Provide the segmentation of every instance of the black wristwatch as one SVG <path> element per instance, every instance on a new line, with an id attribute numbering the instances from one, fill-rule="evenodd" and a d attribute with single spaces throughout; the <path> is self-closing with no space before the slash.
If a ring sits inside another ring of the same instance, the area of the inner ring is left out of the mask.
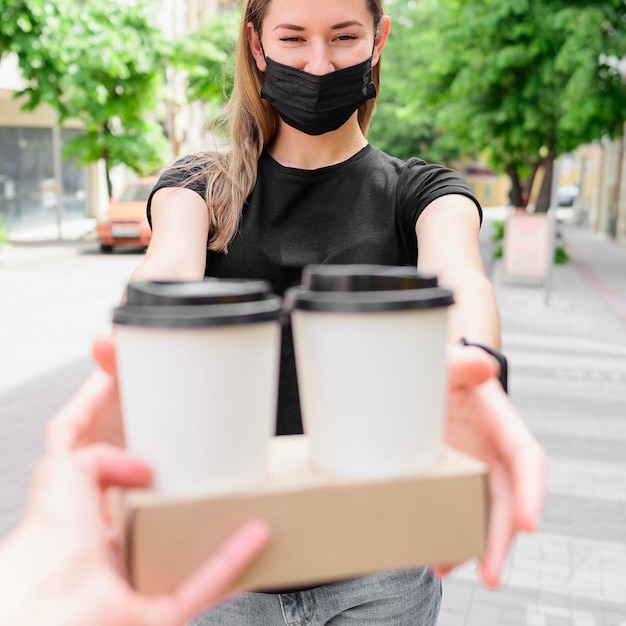
<path id="1" fill-rule="evenodd" d="M 505 392 L 508 393 L 508 363 L 506 358 L 502 352 L 489 346 L 479 343 L 471 342 L 464 338 L 462 338 L 459 343 L 468 346 L 474 346 L 482 349 L 487 352 L 498 361 L 500 368 L 499 380 Z"/>

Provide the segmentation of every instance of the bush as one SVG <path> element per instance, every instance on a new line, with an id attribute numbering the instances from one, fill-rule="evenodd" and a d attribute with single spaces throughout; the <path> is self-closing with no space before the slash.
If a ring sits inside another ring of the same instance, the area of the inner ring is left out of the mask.
<path id="1" fill-rule="evenodd" d="M 563 244 L 560 244 L 555 247 L 554 263 L 558 265 L 562 265 L 569 262 L 569 256 Z"/>
<path id="2" fill-rule="evenodd" d="M 492 231 L 491 240 L 495 242 L 502 241 L 504 239 L 505 227 L 505 221 L 497 220 L 492 222 Z"/>
<path id="3" fill-rule="evenodd" d="M 494 259 L 502 258 L 503 254 L 503 244 L 505 229 L 505 221 L 496 220 L 492 222 L 492 229 L 491 240 L 497 244 L 494 249 L 492 255 Z"/>

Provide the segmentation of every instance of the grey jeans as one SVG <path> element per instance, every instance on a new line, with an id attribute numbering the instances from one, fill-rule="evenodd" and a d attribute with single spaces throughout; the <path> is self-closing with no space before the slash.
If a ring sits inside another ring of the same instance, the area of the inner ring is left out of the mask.
<path id="1" fill-rule="evenodd" d="M 283 594 L 251 593 L 242 594 L 197 617 L 190 626 L 348 626 L 436 626 L 441 600 L 441 583 L 428 568 L 386 571 L 356 579 L 329 584 L 305 591 Z"/>

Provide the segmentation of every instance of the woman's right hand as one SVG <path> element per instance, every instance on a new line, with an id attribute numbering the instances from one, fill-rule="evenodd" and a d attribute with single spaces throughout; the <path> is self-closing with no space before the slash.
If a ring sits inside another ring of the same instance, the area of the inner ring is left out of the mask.
<path id="1" fill-rule="evenodd" d="M 46 451 L 50 453 L 64 452 L 94 443 L 105 442 L 121 447 L 125 445 L 120 401 L 116 373 L 114 346 L 112 337 L 107 336 L 95 339 L 92 351 L 97 367 L 70 400 L 49 421 L 46 427 Z"/>

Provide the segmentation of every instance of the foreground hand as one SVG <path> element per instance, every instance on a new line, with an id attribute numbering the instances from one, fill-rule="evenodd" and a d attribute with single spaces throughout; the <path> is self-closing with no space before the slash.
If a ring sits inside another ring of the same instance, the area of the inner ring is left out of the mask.
<path id="1" fill-rule="evenodd" d="M 147 486 L 151 479 L 150 469 L 124 452 L 108 446 L 92 446 L 76 452 L 46 457 L 36 468 L 25 517 L 13 533 L 0 545 L 0 579 L 4 591 L 0 595 L 0 624 L 40 624 L 71 626 L 166 626 L 183 625 L 196 615 L 227 596 L 233 583 L 265 545 L 269 536 L 268 527 L 263 522 L 250 522 L 230 538 L 214 556 L 179 586 L 174 594 L 148 597 L 136 593 L 118 572 L 109 542 L 101 504 L 103 490 L 110 486 L 127 487 Z"/>
<path id="2" fill-rule="evenodd" d="M 448 444 L 484 461 L 488 466 L 491 505 L 486 553 L 479 565 L 479 573 L 485 585 L 494 588 L 499 585 L 503 567 L 513 539 L 518 532 L 532 532 L 537 528 L 544 500 L 546 464 L 545 453 L 518 413 L 508 396 L 503 391 L 497 379 L 498 374 L 496 361 L 479 348 L 456 346 L 449 347 L 450 387 L 446 439 Z M 434 569 L 441 575 L 448 573 L 454 566 L 441 566 Z"/>
<path id="3" fill-rule="evenodd" d="M 98 366 L 67 404 L 49 421 L 46 427 L 46 451 L 51 452 L 63 452 L 94 443 L 104 442 L 123 447 L 124 439 L 120 401 L 116 377 L 113 341 L 111 337 L 100 337 L 93 344 L 93 355 Z"/>

